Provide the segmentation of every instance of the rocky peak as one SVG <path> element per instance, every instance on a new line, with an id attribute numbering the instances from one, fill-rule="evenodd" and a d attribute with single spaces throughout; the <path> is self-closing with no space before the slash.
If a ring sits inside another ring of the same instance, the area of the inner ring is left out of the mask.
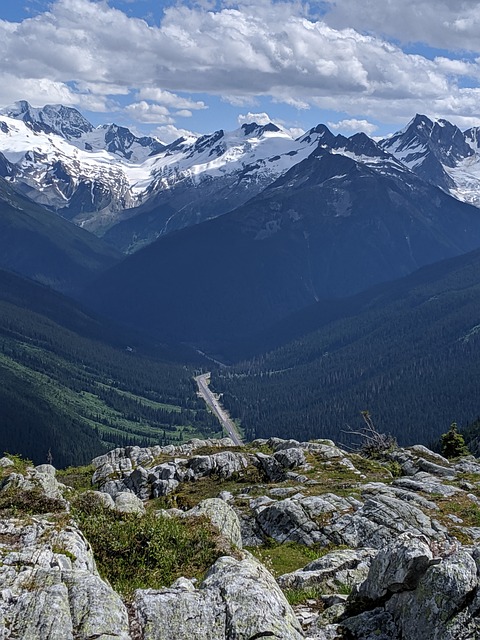
<path id="1" fill-rule="evenodd" d="M 278 132 L 282 130 L 279 127 L 272 123 L 271 122 L 264 125 L 260 125 L 255 122 L 250 123 L 246 123 L 241 126 L 242 131 L 243 131 L 245 136 L 249 136 L 254 133 L 254 134 L 259 136 L 264 134 L 266 132 Z"/>
<path id="2" fill-rule="evenodd" d="M 47 134 L 54 133 L 63 137 L 68 140 L 74 140 L 79 138 L 83 135 L 92 131 L 93 127 L 80 113 L 77 109 L 58 104 L 56 105 L 46 105 L 41 108 L 32 107 L 27 101 L 23 100 L 15 103 L 11 106 L 1 110 L 2 114 L 22 121 L 34 131 L 42 131 Z"/>

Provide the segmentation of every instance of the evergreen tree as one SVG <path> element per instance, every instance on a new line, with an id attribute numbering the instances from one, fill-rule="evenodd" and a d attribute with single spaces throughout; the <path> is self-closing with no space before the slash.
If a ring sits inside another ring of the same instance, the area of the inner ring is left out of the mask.
<path id="1" fill-rule="evenodd" d="M 442 454 L 449 459 L 469 455 L 469 450 L 465 443 L 463 435 L 458 432 L 457 427 L 457 423 L 453 422 L 450 427 L 449 431 L 441 436 L 442 444 Z"/>

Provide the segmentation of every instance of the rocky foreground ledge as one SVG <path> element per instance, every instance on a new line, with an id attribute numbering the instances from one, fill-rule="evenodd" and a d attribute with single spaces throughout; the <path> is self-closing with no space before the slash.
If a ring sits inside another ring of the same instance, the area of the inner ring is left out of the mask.
<path id="1" fill-rule="evenodd" d="M 180 446 L 117 449 L 94 460 L 90 469 L 57 472 L 51 465 L 31 467 L 16 458 L 0 458 L 0 638 L 31 640 L 256 640 L 261 638 L 327 640 L 469 640 L 480 636 L 480 462 L 470 456 L 451 462 L 421 446 L 391 450 L 375 461 L 345 452 L 330 441 L 299 442 L 274 439 L 256 441 L 239 450 L 229 439 L 191 442 Z M 129 531 L 141 548 L 155 557 L 158 565 L 135 565 Z M 102 543 L 109 535 L 109 553 L 101 555 Z M 168 573 L 163 560 L 173 561 Z"/>

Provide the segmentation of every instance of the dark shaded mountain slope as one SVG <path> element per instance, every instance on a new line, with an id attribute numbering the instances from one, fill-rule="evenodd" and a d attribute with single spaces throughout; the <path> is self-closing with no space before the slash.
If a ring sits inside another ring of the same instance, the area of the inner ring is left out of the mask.
<path id="1" fill-rule="evenodd" d="M 117 251 L 96 237 L 37 205 L 17 192 L 7 181 L 0 177 L 0 267 L 34 279 L 63 292 L 70 292 L 86 284 L 94 275 L 119 261 L 120 255 Z"/>
<path id="2" fill-rule="evenodd" d="M 160 239 L 102 275 L 86 293 L 84 299 L 97 310 L 162 336 L 217 347 L 232 339 L 244 339 L 316 301 L 351 295 L 377 283 L 405 275 L 426 264 L 459 254 L 480 246 L 480 217 L 476 208 L 453 199 L 437 188 L 427 184 L 380 151 L 370 164 L 319 147 L 318 151 L 294 167 L 261 194 L 229 214 Z"/>

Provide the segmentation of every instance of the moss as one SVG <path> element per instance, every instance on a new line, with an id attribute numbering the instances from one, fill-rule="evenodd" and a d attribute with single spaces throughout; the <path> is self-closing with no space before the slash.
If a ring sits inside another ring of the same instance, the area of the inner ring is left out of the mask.
<path id="1" fill-rule="evenodd" d="M 53 545 L 52 547 L 52 551 L 54 554 L 63 555 L 70 559 L 72 563 L 76 561 L 76 556 L 70 551 L 66 549 L 59 545 Z"/>

